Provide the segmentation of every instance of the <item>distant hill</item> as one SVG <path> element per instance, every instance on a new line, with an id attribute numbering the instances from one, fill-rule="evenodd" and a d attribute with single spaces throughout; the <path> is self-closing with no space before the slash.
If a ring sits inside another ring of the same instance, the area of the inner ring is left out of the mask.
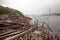
<path id="1" fill-rule="evenodd" d="M 51 14 L 45 14 L 42 16 L 60 16 L 60 13 L 53 13 Z"/>
<path id="2" fill-rule="evenodd" d="M 12 15 L 10 14 L 14 15 L 18 15 L 23 16 L 23 14 L 19 11 L 11 8 L 0 6 L 0 14 L 8 14 Z"/>

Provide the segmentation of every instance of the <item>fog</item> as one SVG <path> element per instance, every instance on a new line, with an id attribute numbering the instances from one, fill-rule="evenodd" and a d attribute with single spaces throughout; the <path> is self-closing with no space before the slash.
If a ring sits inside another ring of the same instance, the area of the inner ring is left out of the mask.
<path id="1" fill-rule="evenodd" d="M 48 13 L 49 13 L 49 7 L 51 9 L 50 12 L 51 13 L 60 13 L 60 0 L 0 0 L 0 5 L 6 6 L 12 8 L 16 9 L 20 11 L 25 15 L 42 15 Z"/>
<path id="2" fill-rule="evenodd" d="M 40 21 L 41 17 L 43 20 L 45 20 L 45 18 L 50 27 L 55 31 L 60 32 L 60 16 L 50 16 L 47 20 L 46 18 L 49 16 L 45 17 L 47 16 L 42 16 L 44 17 L 40 16 L 40 15 L 49 14 L 49 13 L 52 14 L 56 13 L 60 13 L 60 0 L 0 0 L 0 5 L 11 8 L 21 11 L 24 15 L 30 15 L 35 18 L 34 16 L 37 15 L 39 15 L 39 16 L 37 16 Z M 59 33 L 59 35 L 60 35 L 60 34 Z"/>

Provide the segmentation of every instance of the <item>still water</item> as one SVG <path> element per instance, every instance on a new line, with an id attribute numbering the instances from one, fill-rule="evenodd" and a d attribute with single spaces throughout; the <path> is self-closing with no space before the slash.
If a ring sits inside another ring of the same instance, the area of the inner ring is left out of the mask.
<path id="1" fill-rule="evenodd" d="M 60 39 L 60 16 L 29 16 L 33 19 L 36 20 L 37 19 L 38 20 L 45 21 L 50 27 L 54 32 L 55 30 L 55 33 L 57 33 Z"/>

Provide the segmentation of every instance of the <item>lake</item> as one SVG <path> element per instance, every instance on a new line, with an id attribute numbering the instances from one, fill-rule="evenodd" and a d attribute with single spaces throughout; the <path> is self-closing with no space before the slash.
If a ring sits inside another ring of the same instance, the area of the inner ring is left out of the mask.
<path id="1" fill-rule="evenodd" d="M 58 32 L 59 38 L 60 36 L 60 16 L 30 16 L 33 20 L 37 20 L 35 19 L 39 20 L 44 21 L 49 25 L 51 29 L 55 31 L 57 34 Z"/>

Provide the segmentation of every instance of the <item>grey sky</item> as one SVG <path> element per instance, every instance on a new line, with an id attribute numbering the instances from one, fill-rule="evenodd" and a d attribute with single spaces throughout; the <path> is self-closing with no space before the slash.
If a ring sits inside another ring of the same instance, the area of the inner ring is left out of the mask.
<path id="1" fill-rule="evenodd" d="M 49 13 L 49 8 L 51 8 L 51 13 L 60 13 L 60 0 L 0 0 L 0 5 L 7 6 L 11 8 L 13 8 L 19 10 L 26 15 L 33 15 L 31 14 L 37 15 L 41 15 L 47 13 Z"/>

